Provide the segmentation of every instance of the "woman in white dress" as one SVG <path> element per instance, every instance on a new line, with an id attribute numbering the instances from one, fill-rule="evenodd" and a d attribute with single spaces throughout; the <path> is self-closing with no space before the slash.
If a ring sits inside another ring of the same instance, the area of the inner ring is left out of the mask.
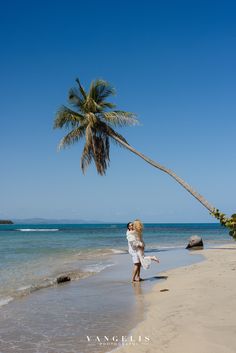
<path id="1" fill-rule="evenodd" d="M 132 275 L 132 282 L 138 282 L 141 280 L 140 277 L 140 273 L 141 263 L 137 252 L 137 248 L 134 243 L 133 233 L 134 229 L 132 221 L 127 224 L 127 232 L 126 234 L 128 242 L 128 251 L 131 256 L 132 256 L 133 266 L 134 264 Z"/>
<path id="2" fill-rule="evenodd" d="M 127 228 L 128 228 L 127 233 L 127 237 L 129 249 L 129 253 L 130 253 L 133 259 L 134 265 L 137 265 L 139 262 L 145 270 L 149 268 L 152 260 L 159 263 L 159 259 L 155 256 L 145 256 L 144 252 L 145 244 L 142 238 L 143 225 L 141 221 L 139 220 L 135 220 L 134 223 L 128 223 Z M 140 281 L 140 269 L 141 265 L 134 267 L 132 281 Z"/>

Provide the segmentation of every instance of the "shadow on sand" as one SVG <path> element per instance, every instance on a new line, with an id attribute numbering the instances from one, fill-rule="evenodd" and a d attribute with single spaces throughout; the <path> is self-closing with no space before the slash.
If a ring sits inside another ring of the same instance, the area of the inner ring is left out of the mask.
<path id="1" fill-rule="evenodd" d="M 137 281 L 133 282 L 133 283 L 137 283 L 148 282 L 146 281 L 150 282 L 158 280 L 167 280 L 168 276 L 154 276 L 146 278 L 145 278 L 140 281 L 141 282 Z"/>

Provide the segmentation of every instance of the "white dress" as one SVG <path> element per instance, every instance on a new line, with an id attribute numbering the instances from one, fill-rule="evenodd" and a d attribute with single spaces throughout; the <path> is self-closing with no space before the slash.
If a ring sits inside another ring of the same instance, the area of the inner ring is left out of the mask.
<path id="1" fill-rule="evenodd" d="M 127 236 L 128 244 L 129 248 L 129 252 L 132 256 L 136 255 L 138 259 L 141 263 L 142 267 L 146 270 L 150 267 L 151 261 L 151 260 L 150 256 L 144 256 L 144 249 L 145 245 L 143 241 L 138 240 L 138 235 L 136 231 L 130 231 L 128 230 L 126 234 Z M 143 251 L 142 249 L 143 247 Z"/>

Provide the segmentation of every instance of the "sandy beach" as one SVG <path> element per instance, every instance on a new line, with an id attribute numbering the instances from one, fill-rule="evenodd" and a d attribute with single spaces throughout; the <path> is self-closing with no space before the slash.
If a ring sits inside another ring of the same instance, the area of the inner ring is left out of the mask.
<path id="1" fill-rule="evenodd" d="M 134 339 L 136 343 L 131 344 L 131 337 L 127 338 L 125 345 L 117 350 L 120 353 L 134 353 L 132 352 L 159 353 L 234 353 L 236 349 L 236 285 L 235 281 L 236 271 L 236 245 L 232 245 L 199 251 L 196 252 L 203 254 L 206 260 L 202 262 L 162 273 L 163 276 L 167 276 L 166 280 L 155 285 L 150 292 L 145 295 L 145 301 L 147 305 L 147 311 L 144 319 L 130 334 Z M 140 336 L 140 342 L 138 342 Z"/>

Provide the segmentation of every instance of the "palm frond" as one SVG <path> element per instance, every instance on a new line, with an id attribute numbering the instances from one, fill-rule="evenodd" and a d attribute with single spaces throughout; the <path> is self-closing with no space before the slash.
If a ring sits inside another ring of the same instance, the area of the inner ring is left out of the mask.
<path id="1" fill-rule="evenodd" d="M 107 108 L 111 109 L 115 107 L 117 105 L 107 102 L 103 102 L 97 103 L 93 98 L 89 97 L 88 98 L 86 102 L 83 107 L 85 113 L 86 112 L 93 112 L 94 114 L 98 114 L 104 112 L 106 109 Z"/>
<path id="2" fill-rule="evenodd" d="M 103 112 L 102 115 L 103 119 L 111 124 L 115 126 L 119 126 L 121 127 L 126 126 L 130 126 L 138 124 L 138 121 L 135 114 L 130 112 L 120 111 L 113 111 L 111 112 Z"/>
<path id="3" fill-rule="evenodd" d="M 95 134 L 93 137 L 93 149 L 94 159 L 96 167 L 98 174 L 103 175 L 105 175 L 107 169 L 109 165 L 110 160 L 109 155 L 109 138 L 106 136 L 102 134 Z"/>
<path id="4" fill-rule="evenodd" d="M 80 90 L 76 87 L 72 88 L 69 91 L 68 97 L 69 103 L 76 107 L 78 110 L 78 108 L 82 110 L 81 108 L 82 108 L 85 102 L 85 100 L 83 96 L 81 94 Z"/>
<path id="5" fill-rule="evenodd" d="M 108 97 L 115 94 L 115 90 L 107 81 L 101 80 L 94 80 L 96 81 L 92 81 L 89 91 L 89 96 L 96 101 L 97 105 L 101 103 Z"/>
<path id="6" fill-rule="evenodd" d="M 100 102 L 99 105 L 103 110 L 107 108 L 110 109 L 112 109 L 116 107 L 116 104 L 115 104 L 108 102 Z"/>
<path id="7" fill-rule="evenodd" d="M 92 161 L 93 157 L 93 150 L 91 145 L 89 145 L 86 143 L 83 150 L 81 157 L 81 168 L 84 175 L 86 171 L 86 170 Z"/>
<path id="8" fill-rule="evenodd" d="M 83 87 L 80 83 L 79 79 L 77 77 L 76 81 L 79 86 L 80 92 L 84 99 L 85 101 L 87 98 L 87 94 Z"/>
<path id="9" fill-rule="evenodd" d="M 109 136 L 101 131 L 94 129 L 89 125 L 86 129 L 86 141 L 84 149 L 82 154 L 81 161 L 81 168 L 84 174 L 85 174 L 87 168 L 92 161 L 93 160 L 95 164 L 98 174 L 103 175 L 105 174 L 107 169 L 109 165 L 110 158 L 109 157 Z"/>
<path id="10" fill-rule="evenodd" d="M 101 121 L 99 123 L 99 130 L 103 132 L 102 133 L 110 137 L 112 142 L 113 142 L 121 147 L 125 147 L 123 145 L 113 138 L 115 137 L 119 138 L 119 139 L 127 144 L 128 144 L 127 140 L 120 134 L 115 131 L 112 127 L 105 123 Z"/>
<path id="11" fill-rule="evenodd" d="M 59 128 L 66 127 L 66 128 L 78 126 L 80 124 L 84 122 L 84 116 L 72 110 L 65 106 L 62 106 L 58 111 L 56 114 L 56 117 L 54 121 L 54 128 Z"/>
<path id="12" fill-rule="evenodd" d="M 63 148 L 68 147 L 76 142 L 80 139 L 85 135 L 85 127 L 81 126 L 79 127 L 74 129 L 61 139 L 60 144 L 59 142 L 58 148 L 59 150 Z"/>

